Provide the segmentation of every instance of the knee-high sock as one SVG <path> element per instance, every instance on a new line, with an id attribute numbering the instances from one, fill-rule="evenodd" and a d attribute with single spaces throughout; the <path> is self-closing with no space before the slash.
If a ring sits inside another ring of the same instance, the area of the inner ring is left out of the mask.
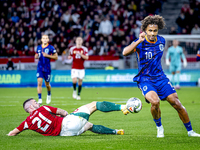
<path id="1" fill-rule="evenodd" d="M 79 85 L 78 88 L 78 95 L 80 95 L 82 87 L 82 85 Z"/>
<path id="2" fill-rule="evenodd" d="M 158 120 L 154 119 L 153 119 L 156 124 L 157 127 L 160 127 L 162 125 L 161 120 L 161 118 L 157 119 Z"/>
<path id="3" fill-rule="evenodd" d="M 96 105 L 97 110 L 104 112 L 116 111 L 120 111 L 121 109 L 121 105 L 109 102 L 104 101 L 102 102 L 97 102 Z"/>
<path id="4" fill-rule="evenodd" d="M 177 76 L 177 80 L 176 85 L 180 85 L 180 73 L 177 73 L 176 76 Z"/>
<path id="5" fill-rule="evenodd" d="M 190 120 L 188 123 L 184 123 L 184 125 L 187 130 L 187 131 L 191 131 L 192 130 L 192 126 Z"/>
<path id="6" fill-rule="evenodd" d="M 175 74 L 172 74 L 172 85 L 175 86 Z"/>
<path id="7" fill-rule="evenodd" d="M 91 130 L 92 132 L 100 134 L 116 134 L 116 130 L 115 129 L 111 129 L 101 125 L 93 125 L 92 129 Z"/>
<path id="8" fill-rule="evenodd" d="M 73 90 L 76 91 L 76 83 L 73 83 Z"/>

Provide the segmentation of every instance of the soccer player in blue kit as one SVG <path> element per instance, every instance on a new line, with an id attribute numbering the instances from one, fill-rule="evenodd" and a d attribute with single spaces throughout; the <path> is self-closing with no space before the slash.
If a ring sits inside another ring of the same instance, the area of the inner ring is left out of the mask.
<path id="1" fill-rule="evenodd" d="M 51 73 L 51 69 L 50 60 L 53 59 L 57 60 L 58 58 L 58 56 L 56 50 L 53 46 L 48 43 L 49 42 L 49 38 L 48 35 L 42 35 L 41 42 L 43 43 L 37 47 L 37 50 L 35 56 L 36 59 L 39 59 L 37 69 L 37 75 L 36 73 L 37 79 L 37 85 L 38 99 L 38 103 L 41 104 L 42 102 L 42 94 L 41 96 L 42 91 L 42 87 L 43 77 L 45 81 L 45 84 L 47 88 L 48 95 L 47 96 L 46 102 L 48 105 L 51 101 L 51 87 L 50 83 Z"/>
<path id="2" fill-rule="evenodd" d="M 136 53 L 138 65 L 138 74 L 134 77 L 133 81 L 137 82 L 138 86 L 145 98 L 148 103 L 151 103 L 151 113 L 156 124 L 157 128 L 157 137 L 160 138 L 164 137 L 164 129 L 161 120 L 160 100 L 167 100 L 171 106 L 175 108 L 181 120 L 186 128 L 188 132 L 188 136 L 196 137 L 200 137 L 200 135 L 193 131 L 189 117 L 187 112 L 184 106 L 182 105 L 174 88 L 171 84 L 169 80 L 164 73 L 161 64 L 161 60 L 163 52 L 165 45 L 165 39 L 158 35 L 158 30 L 164 28 L 165 26 L 164 18 L 158 15 L 145 17 L 142 23 L 141 29 L 143 32 L 139 34 L 139 38 L 123 49 L 123 55 L 126 56 L 134 52 Z"/>

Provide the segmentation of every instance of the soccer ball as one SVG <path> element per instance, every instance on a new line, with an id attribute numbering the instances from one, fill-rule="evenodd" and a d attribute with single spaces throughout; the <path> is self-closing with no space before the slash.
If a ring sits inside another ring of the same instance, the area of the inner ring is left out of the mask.
<path id="1" fill-rule="evenodd" d="M 129 99 L 126 104 L 128 111 L 132 113 L 138 113 L 142 108 L 142 104 L 141 100 L 135 97 L 133 97 Z"/>

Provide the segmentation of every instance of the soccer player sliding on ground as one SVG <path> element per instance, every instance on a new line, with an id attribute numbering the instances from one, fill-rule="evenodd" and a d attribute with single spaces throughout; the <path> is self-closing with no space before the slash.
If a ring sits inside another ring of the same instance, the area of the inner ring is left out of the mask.
<path id="1" fill-rule="evenodd" d="M 80 107 L 70 114 L 66 111 L 62 109 L 44 105 L 40 107 L 40 104 L 35 101 L 34 99 L 30 98 L 31 99 L 27 99 L 23 104 L 23 107 L 26 112 L 30 114 L 18 127 L 8 133 L 8 136 L 14 136 L 25 130 L 29 129 L 37 132 L 43 135 L 48 136 L 76 136 L 81 134 L 88 130 L 89 130 L 95 133 L 102 134 L 112 134 L 121 135 L 125 134 L 123 129 L 117 130 L 119 129 L 111 129 L 101 125 L 95 125 L 89 122 L 88 122 L 90 115 L 94 113 L 97 110 L 104 112 L 117 111 L 122 111 L 124 115 L 127 115 L 129 112 L 126 105 L 121 105 L 109 102 L 104 101 L 102 102 L 97 102 L 95 101 Z"/>

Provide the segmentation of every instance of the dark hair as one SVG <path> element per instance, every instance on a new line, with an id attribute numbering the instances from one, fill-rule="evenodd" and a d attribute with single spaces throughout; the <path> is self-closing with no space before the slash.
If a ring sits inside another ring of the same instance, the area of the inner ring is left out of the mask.
<path id="1" fill-rule="evenodd" d="M 165 26 L 165 22 L 163 17 L 159 15 L 155 15 L 153 16 L 148 16 L 143 19 L 145 20 L 142 20 L 142 24 L 141 28 L 142 32 L 143 30 L 144 32 L 149 24 L 153 24 L 158 26 L 158 29 L 163 29 Z"/>
<path id="2" fill-rule="evenodd" d="M 31 100 L 33 100 L 33 98 L 28 98 L 30 99 L 25 100 L 23 104 L 23 109 L 25 105 L 25 104 Z"/>

